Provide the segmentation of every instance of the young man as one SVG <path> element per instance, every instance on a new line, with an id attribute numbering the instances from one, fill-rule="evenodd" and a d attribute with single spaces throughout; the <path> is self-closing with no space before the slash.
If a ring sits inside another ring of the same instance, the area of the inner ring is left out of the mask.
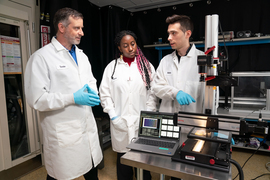
<path id="1" fill-rule="evenodd" d="M 69 8 L 64 8 L 57 11 L 54 17 L 54 24 L 57 34 L 52 39 L 51 43 L 36 51 L 30 58 L 27 64 L 25 72 L 25 91 L 28 104 L 33 108 L 39 112 L 40 121 L 43 134 L 43 142 L 45 165 L 48 175 L 46 180 L 57 179 L 73 179 L 83 175 L 87 180 L 98 179 L 96 166 L 102 161 L 102 152 L 100 146 L 96 122 L 93 115 L 91 106 L 99 105 L 100 101 L 97 93 L 96 80 L 93 76 L 88 58 L 76 45 L 80 43 L 80 39 L 84 34 L 82 30 L 83 26 L 83 17 L 81 13 Z"/>
<path id="2" fill-rule="evenodd" d="M 197 56 L 205 53 L 197 49 L 194 44 L 192 45 L 190 44 L 189 39 L 192 33 L 193 29 L 193 24 L 189 17 L 182 15 L 174 15 L 167 18 L 165 23 L 168 23 L 168 39 L 172 48 L 176 50 L 172 54 L 167 55 L 162 59 L 156 72 L 155 82 L 153 88 L 153 90 L 158 97 L 162 99 L 162 102 L 160 108 L 160 112 L 177 112 L 181 111 L 190 112 L 202 112 L 203 99 L 204 93 L 201 91 L 203 87 L 199 81 L 200 76 L 198 72 Z"/>
<path id="3" fill-rule="evenodd" d="M 188 112 L 193 112 L 202 113 L 204 96 L 203 85 L 199 82 L 200 76 L 198 72 L 197 56 L 205 53 L 197 49 L 194 44 L 192 45 L 190 44 L 189 39 L 192 33 L 193 29 L 193 24 L 191 20 L 188 16 L 182 15 L 174 15 L 167 18 L 165 23 L 168 23 L 168 40 L 171 46 L 175 51 L 170 54 L 165 56 L 161 61 L 156 71 L 156 75 L 154 80 L 154 84 L 152 88 L 156 96 L 162 100 L 159 111 L 162 112 L 177 112 L 181 111 Z M 190 130 L 190 128 L 185 128 L 181 127 L 181 138 L 180 143 L 184 142 L 187 138 L 186 135 Z"/>
<path id="4" fill-rule="evenodd" d="M 191 20 L 188 16 L 182 15 L 174 15 L 167 18 L 165 23 L 168 23 L 168 39 L 171 46 L 175 51 L 170 54 L 165 56 L 161 61 L 156 71 L 156 75 L 154 80 L 154 84 L 152 88 L 156 96 L 162 99 L 159 111 L 162 112 L 177 112 L 181 111 L 188 112 L 193 112 L 202 113 L 203 108 L 204 92 L 202 91 L 203 87 L 203 84 L 199 82 L 200 76 L 198 72 L 197 56 L 205 53 L 197 49 L 194 44 L 192 45 L 190 44 L 189 39 L 192 33 L 193 29 L 193 24 Z M 183 133 L 188 133 L 189 129 L 182 128 L 181 131 Z M 186 138 L 184 136 L 181 140 L 181 144 Z"/>

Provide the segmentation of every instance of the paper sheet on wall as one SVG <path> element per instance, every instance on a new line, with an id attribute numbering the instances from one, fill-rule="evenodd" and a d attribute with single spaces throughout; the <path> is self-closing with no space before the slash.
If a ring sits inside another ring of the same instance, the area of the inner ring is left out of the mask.
<path id="1" fill-rule="evenodd" d="M 0 36 L 1 40 L 2 57 L 3 63 L 3 72 L 6 74 L 20 74 L 22 73 L 21 62 L 20 42 L 20 39 L 18 38 L 6 36 Z"/>

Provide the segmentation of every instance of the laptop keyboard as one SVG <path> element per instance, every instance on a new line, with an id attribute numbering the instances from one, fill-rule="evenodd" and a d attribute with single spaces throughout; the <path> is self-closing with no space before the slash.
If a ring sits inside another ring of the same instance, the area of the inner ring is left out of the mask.
<path id="1" fill-rule="evenodd" d="M 173 148 L 175 144 L 175 143 L 172 142 L 158 141 L 147 139 L 140 139 L 142 138 L 138 139 L 135 143 L 149 145 L 161 147 L 168 148 Z"/>

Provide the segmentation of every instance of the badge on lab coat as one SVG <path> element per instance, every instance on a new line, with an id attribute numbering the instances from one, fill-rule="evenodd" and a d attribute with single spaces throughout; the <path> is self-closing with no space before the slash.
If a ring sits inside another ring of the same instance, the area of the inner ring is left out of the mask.
<path id="1" fill-rule="evenodd" d="M 68 69 L 67 65 L 59 65 L 58 64 L 57 69 L 61 70 L 66 69 Z"/>

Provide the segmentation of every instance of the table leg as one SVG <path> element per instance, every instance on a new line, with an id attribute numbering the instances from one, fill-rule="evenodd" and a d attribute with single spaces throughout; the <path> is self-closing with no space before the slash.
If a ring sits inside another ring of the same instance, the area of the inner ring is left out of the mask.
<path id="1" fill-rule="evenodd" d="M 160 180 L 165 180 L 165 175 L 164 174 L 160 174 Z"/>
<path id="2" fill-rule="evenodd" d="M 139 168 L 137 168 L 137 180 L 143 180 L 143 169 Z"/>
<path id="3" fill-rule="evenodd" d="M 140 168 L 139 170 L 140 174 L 140 180 L 143 180 L 143 169 Z"/>

